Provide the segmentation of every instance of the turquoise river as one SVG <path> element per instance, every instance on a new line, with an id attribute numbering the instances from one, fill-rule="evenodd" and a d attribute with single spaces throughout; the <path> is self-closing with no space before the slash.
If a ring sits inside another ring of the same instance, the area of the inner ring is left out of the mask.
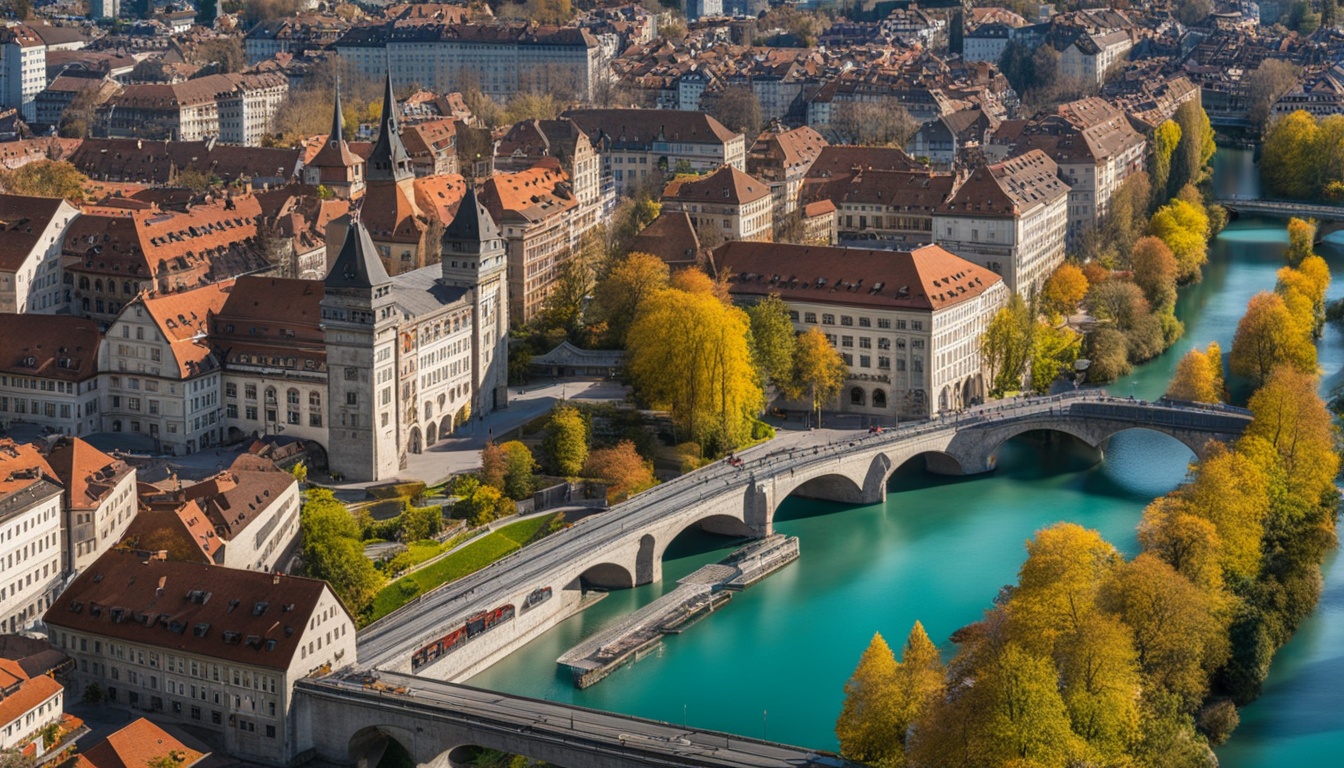
<path id="1" fill-rule="evenodd" d="M 730 546 L 722 540 L 690 532 L 675 541 L 664 563 L 664 582 L 612 594 L 592 608 L 558 626 L 470 681 L 477 686 L 825 749 L 836 748 L 833 725 L 841 704 L 843 684 L 874 631 L 898 645 L 917 619 L 948 653 L 950 633 L 981 616 L 1001 586 L 1014 582 L 1027 539 L 1040 528 L 1065 519 L 1094 528 L 1131 556 L 1136 548 L 1135 526 L 1146 503 L 1182 482 L 1191 453 L 1176 441 L 1153 433 L 1125 432 L 1113 439 L 1101 464 L 1092 463 L 1084 450 L 1066 443 L 1012 442 L 1002 450 L 996 473 L 969 479 L 934 478 L 911 464 L 896 473 L 884 504 L 859 508 L 800 499 L 787 500 L 776 521 L 778 531 L 801 538 L 801 559 L 746 592 L 685 634 L 667 639 L 661 649 L 585 691 L 575 690 L 554 660 L 584 636 L 668 590 L 680 576 L 724 555 Z M 1319 611 L 1277 657 L 1263 697 L 1243 711 L 1241 728 L 1218 755 L 1226 768 L 1336 765 L 1344 751 L 1344 557 L 1327 562 L 1326 589 Z M 1243 220 L 1232 223 L 1214 243 L 1203 282 L 1183 291 L 1177 309 L 1187 333 L 1175 347 L 1110 388 L 1115 393 L 1152 399 L 1162 393 L 1179 357 L 1192 346 L 1217 341 L 1227 350 L 1247 300 L 1257 291 L 1272 289 L 1286 239 L 1282 222 Z M 1255 195 L 1255 170 L 1249 152 L 1223 149 L 1216 156 L 1215 182 L 1221 194 Z M 1319 346 L 1327 390 L 1344 380 L 1344 333 L 1331 326 Z M 1337 276 L 1344 276 L 1344 246 L 1321 248 Z M 1344 295 L 1344 280 L 1336 280 L 1330 296 Z"/>

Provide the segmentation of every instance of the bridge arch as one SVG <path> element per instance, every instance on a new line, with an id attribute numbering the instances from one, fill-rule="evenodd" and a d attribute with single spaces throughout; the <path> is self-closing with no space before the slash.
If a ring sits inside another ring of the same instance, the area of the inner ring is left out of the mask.
<path id="1" fill-rule="evenodd" d="M 590 586 L 606 589 L 625 589 L 632 588 L 635 584 L 634 574 L 626 566 L 611 562 L 603 562 L 590 566 L 579 575 L 578 580 Z"/>
<path id="2" fill-rule="evenodd" d="M 1046 419 L 1037 418 L 1019 420 L 960 432 L 949 445 L 948 454 L 957 459 L 963 471 L 968 474 L 990 471 L 995 468 L 999 449 L 1009 440 L 1031 432 L 1042 432 L 1068 435 L 1098 452 L 1098 457 L 1115 434 L 1131 431 L 1146 431 L 1165 435 L 1182 443 L 1198 457 L 1203 456 L 1207 442 L 1222 438 L 1203 430 L 1176 427 L 1165 424 L 1149 424 L 1091 419 L 1056 418 Z"/>
<path id="3" fill-rule="evenodd" d="M 912 466 L 921 466 L 926 471 L 932 474 L 958 476 L 967 474 L 958 457 L 945 451 L 933 450 L 926 450 L 905 457 L 900 464 L 894 465 L 887 474 L 884 480 L 884 484 L 889 484 L 893 476 L 905 469 Z"/>
<path id="4" fill-rule="evenodd" d="M 382 724 L 362 727 L 351 736 L 347 746 L 347 753 L 350 764 L 356 768 L 376 768 L 388 757 L 387 763 L 404 765 L 408 762 L 415 764 L 415 758 L 409 745 L 415 745 L 415 735 L 403 727 Z"/>

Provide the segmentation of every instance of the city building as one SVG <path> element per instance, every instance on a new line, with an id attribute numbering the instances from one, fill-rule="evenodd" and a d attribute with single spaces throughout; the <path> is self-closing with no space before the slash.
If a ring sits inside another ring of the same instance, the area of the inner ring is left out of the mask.
<path id="1" fill-rule="evenodd" d="M 1133 42 L 1129 33 L 1124 31 L 1111 31 L 1106 33 L 1080 35 L 1061 52 L 1059 63 L 1059 72 L 1061 77 L 1079 82 L 1085 85 L 1102 85 L 1112 67 L 1123 61 L 1133 46 Z"/>
<path id="2" fill-rule="evenodd" d="M 613 179 L 617 190 L 630 191 L 642 185 L 650 185 L 660 189 L 667 178 L 674 174 L 710 172 L 725 164 L 745 172 L 746 153 L 743 135 L 732 131 L 707 114 L 677 110 L 577 109 L 565 113 L 588 137 L 601 159 L 603 177 Z"/>
<path id="3" fill-rule="evenodd" d="M 917 130 L 906 149 L 911 156 L 926 159 L 931 167 L 937 170 L 948 170 L 982 148 L 999 120 L 992 115 L 979 108 L 968 108 L 941 116 L 925 123 Z"/>
<path id="4" fill-rule="evenodd" d="M 172 294 L 141 294 L 131 299 L 110 326 L 99 356 L 99 366 L 105 386 L 100 431 L 140 434 L 153 440 L 156 450 L 178 456 L 219 444 L 224 439 L 223 408 L 220 398 L 222 376 L 218 360 L 208 342 L 209 319 L 222 309 L 234 282 L 230 280 Z"/>
<path id="5" fill-rule="evenodd" d="M 747 158 L 747 172 L 752 176 L 769 184 L 774 203 L 774 220 L 779 221 L 797 210 L 799 194 L 806 174 L 828 142 L 813 128 L 805 126 L 789 130 L 769 130 L 762 133 L 751 146 Z"/>
<path id="6" fill-rule="evenodd" d="M 6 26 L 0 26 L 0 106 L 19 109 L 25 122 L 33 122 L 36 118 L 36 96 L 47 86 L 46 67 L 46 46 L 39 35 L 30 26 L 20 23 L 10 23 Z"/>
<path id="7" fill-rule="evenodd" d="M 365 184 L 365 162 L 360 156 L 352 152 L 344 137 L 343 120 L 339 86 L 335 93 L 331 128 L 320 149 L 304 166 L 302 173 L 303 183 L 315 187 L 324 187 L 337 196 L 352 199 L 362 196 Z"/>
<path id="8" fill-rule="evenodd" d="M 20 444 L 8 439 L 0 439 L 0 541 L 3 545 L 3 570 L 0 574 L 0 626 L 6 633 L 14 633 L 30 626 L 51 603 L 61 588 L 62 566 L 62 489 L 54 472 L 33 444 Z"/>
<path id="9" fill-rule="evenodd" d="M 29 675 L 18 662 L 0 658 L 0 750 L 12 751 L 38 758 L 48 755 L 44 733 L 48 728 L 61 722 L 63 718 L 64 688 L 55 678 L 44 674 Z"/>
<path id="10" fill-rule="evenodd" d="M 715 251 L 715 268 L 728 276 L 730 295 L 747 305 L 776 294 L 787 304 L 796 330 L 820 329 L 843 356 L 850 373 L 835 407 L 846 412 L 889 417 L 922 418 L 977 402 L 987 394 L 979 342 L 988 323 L 1010 294 L 1000 277 L 935 245 L 899 251 L 851 249 L 731 241 Z"/>
<path id="11" fill-rule="evenodd" d="M 805 181 L 801 201 L 805 205 L 829 200 L 835 207 L 835 219 L 839 242 L 849 244 L 908 249 L 933 242 L 933 213 L 955 189 L 955 175 L 925 170 L 891 170 L 887 167 L 855 165 L 849 172 L 815 174 L 817 168 L 814 164 L 814 173 Z"/>
<path id="12" fill-rule="evenodd" d="M 357 660 L 354 621 L 328 586 L 322 581 L 194 563 L 163 560 L 115 550 L 104 555 L 75 580 L 44 617 L 52 644 L 77 662 L 68 674 L 71 693 L 79 695 L 95 684 L 105 693 L 105 705 L 137 713 L 151 713 L 158 721 L 185 725 L 221 743 L 225 752 L 235 758 L 272 765 L 288 765 L 298 758 L 298 723 L 293 711 L 293 683 L 313 672 L 344 668 Z"/>
<path id="13" fill-rule="evenodd" d="M 639 232 L 631 243 L 630 252 L 635 253 L 647 253 L 658 257 L 667 263 L 671 269 L 699 266 L 705 262 L 706 250 L 702 248 L 694 225 L 689 214 L 683 211 L 664 210 L 650 224 Z"/>
<path id="14" fill-rule="evenodd" d="M 600 43 L 585 29 L 521 23 L 479 24 L 420 23 L 414 19 L 353 27 L 332 44 L 332 49 L 366 77 L 382 77 L 386 71 L 399 88 L 414 84 L 438 92 L 459 88 L 463 82 L 474 82 L 484 94 L 505 99 L 517 93 L 531 91 L 564 93 L 580 101 L 588 100 L 603 74 Z"/>
<path id="15" fill-rule="evenodd" d="M 90 5 L 90 11 L 89 18 L 94 20 L 105 19 L 117 19 L 120 14 L 120 0 L 93 0 Z"/>
<path id="16" fill-rule="evenodd" d="M 79 215 L 79 211 L 61 198 L 33 197 L 2 194 L 0 198 L 0 312 L 11 313 L 31 312 L 51 314 L 67 310 L 69 288 L 62 283 L 61 250 L 64 236 L 70 224 Z"/>
<path id="17" fill-rule="evenodd" d="M 662 202 L 665 210 L 687 212 L 702 242 L 711 236 L 719 241 L 734 240 L 770 241 L 773 235 L 773 197 L 769 185 L 731 166 L 725 166 L 706 176 L 675 179 L 663 191 Z M 710 246 L 719 244 L 711 241 Z"/>
<path id="18" fill-rule="evenodd" d="M 0 318 L 0 427 L 19 423 L 32 424 L 56 434 L 81 435 L 98 431 L 101 393 L 98 369 L 98 356 L 103 337 L 95 321 L 81 317 L 26 314 L 2 314 Z"/>
<path id="19" fill-rule="evenodd" d="M 556 120 L 526 120 L 513 126 L 496 148 L 496 168 L 513 171 L 530 169 L 544 158 L 556 158 L 569 180 L 572 191 L 578 203 L 573 226 L 578 232 L 586 232 L 598 223 L 603 195 L 601 161 L 585 133 L 570 119 L 563 118 Z"/>
<path id="20" fill-rule="evenodd" d="M 321 304 L 324 293 L 321 280 L 287 279 L 258 276 L 239 277 L 220 311 L 210 320 L 210 341 L 223 368 L 223 415 L 227 441 L 279 435 L 315 442 L 324 447 L 328 444 L 326 344 L 321 327 Z"/>
<path id="21" fill-rule="evenodd" d="M 484 183 L 480 192 L 480 202 L 489 212 L 507 248 L 510 313 L 514 321 L 523 324 L 530 322 L 541 309 L 546 297 L 561 278 L 563 265 L 573 256 L 580 232 L 575 229 L 579 205 L 557 160 L 548 158 L 529 170 L 512 173 L 497 173 Z"/>
<path id="22" fill-rule="evenodd" d="M 256 146 L 270 129 L 274 115 L 288 91 L 288 78 L 278 73 L 257 74 L 216 74 L 167 84 L 137 84 L 125 86 L 108 100 L 100 112 L 106 116 L 105 124 L 108 137 L 116 137 L 195 141 L 213 137 L 226 143 Z"/>
<path id="23" fill-rule="evenodd" d="M 962 258 L 1001 275 L 1007 287 L 1028 299 L 1037 292 L 1054 269 L 1064 261 L 1068 224 L 1069 187 L 1059 178 L 1056 163 L 1039 150 L 1032 150 L 999 163 L 977 166 L 944 203 L 936 208 L 932 220 L 935 242 Z"/>
<path id="24" fill-rule="evenodd" d="M 109 78 L 59 75 L 35 96 L 34 119 L 34 126 L 46 128 L 58 126 L 63 113 L 78 96 L 84 96 L 96 107 L 105 103 L 117 90 L 120 86 Z"/>
<path id="25" fill-rule="evenodd" d="M 1058 112 L 1027 125 L 1013 144 L 1012 154 L 1020 154 L 1032 149 L 1040 149 L 1057 164 L 1061 178 L 1069 185 L 1069 243 L 1073 244 L 1089 228 L 1097 226 L 1108 211 L 1111 197 L 1130 175 L 1144 169 L 1146 160 L 1146 139 L 1134 129 L 1124 113 L 1101 98 L 1092 97 L 1060 106 Z"/>
<path id="26" fill-rule="evenodd" d="M 369 233 L 358 219 L 353 220 L 326 280 L 321 308 L 328 370 L 328 458 L 331 471 L 350 480 L 369 481 L 390 478 L 405 466 L 410 454 L 419 453 L 462 425 L 470 415 L 488 413 L 506 405 L 509 308 L 508 254 L 501 233 L 473 189 L 468 189 L 456 216 L 443 232 L 441 263 L 391 277 L 384 271 Z"/>
<path id="27" fill-rule="evenodd" d="M 197 511 L 204 516 L 204 532 L 209 542 L 208 559 L 202 557 L 199 561 L 245 570 L 268 572 L 284 570 L 283 565 L 293 555 L 300 533 L 299 513 L 302 503 L 297 479 L 267 459 L 244 453 L 238 456 L 229 468 L 200 482 L 188 485 L 172 480 L 142 486 L 139 499 L 145 510 L 127 534 L 127 542 L 138 551 L 166 548 L 171 558 L 177 550 L 191 551 L 202 544 L 193 540 L 199 535 L 190 521 L 190 515 Z M 180 540 L 177 547 L 161 547 L 166 536 L 175 536 Z M 166 525 L 171 531 L 154 530 Z"/>
<path id="28" fill-rule="evenodd" d="M 70 573 L 78 573 L 119 542 L 136 515 L 136 470 L 125 462 L 105 454 L 78 437 L 61 437 L 47 452 L 46 460 L 64 488 L 64 569 Z"/>
<path id="29" fill-rule="evenodd" d="M 62 768 L 154 768 L 165 755 L 171 757 L 178 768 L 192 768 L 211 754 L 207 750 L 185 743 L 149 720 L 141 717 L 112 733 L 102 740 L 83 750 Z"/>

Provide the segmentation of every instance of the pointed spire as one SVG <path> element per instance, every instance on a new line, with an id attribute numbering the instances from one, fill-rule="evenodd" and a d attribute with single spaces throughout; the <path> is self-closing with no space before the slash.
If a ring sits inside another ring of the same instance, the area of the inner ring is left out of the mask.
<path id="1" fill-rule="evenodd" d="M 335 88 L 335 93 L 332 125 L 328 139 L 328 145 L 339 150 L 339 144 L 344 142 L 343 133 L 343 113 L 340 96 L 340 92 L 339 77 L 337 77 Z"/>
<path id="2" fill-rule="evenodd" d="M 351 217 L 343 244 L 325 280 L 326 288 L 368 288 L 390 282 L 367 229 L 356 215 Z"/>
<path id="3" fill-rule="evenodd" d="M 456 241 L 476 244 L 500 238 L 500 234 L 491 214 L 480 202 L 474 184 L 468 184 L 466 191 L 453 219 L 444 231 L 442 239 L 446 241 Z"/>
<path id="4" fill-rule="evenodd" d="M 369 157 L 366 178 L 371 181 L 382 180 L 402 181 L 414 176 L 407 153 L 400 137 L 400 127 L 397 118 L 397 107 L 391 83 L 390 70 L 385 81 L 383 105 L 378 139 Z"/>

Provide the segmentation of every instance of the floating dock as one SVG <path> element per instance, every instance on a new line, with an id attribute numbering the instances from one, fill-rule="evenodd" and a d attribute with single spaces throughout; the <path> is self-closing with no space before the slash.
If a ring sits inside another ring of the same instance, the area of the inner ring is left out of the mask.
<path id="1" fill-rule="evenodd" d="M 575 686 L 582 689 L 592 686 L 625 664 L 643 657 L 661 643 L 664 635 L 681 633 L 731 599 L 733 593 L 753 584 L 799 557 L 798 538 L 776 534 L 741 548 L 717 564 L 707 565 L 679 580 L 675 589 L 580 643 L 559 658 L 557 663 L 570 669 Z"/>

